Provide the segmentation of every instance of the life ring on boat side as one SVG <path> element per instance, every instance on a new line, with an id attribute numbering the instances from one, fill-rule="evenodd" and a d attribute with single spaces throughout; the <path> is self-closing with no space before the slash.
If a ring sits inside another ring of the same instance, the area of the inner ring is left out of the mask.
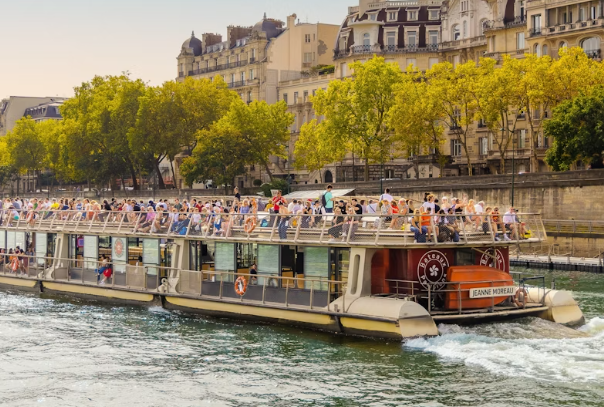
<path id="1" fill-rule="evenodd" d="M 528 295 L 527 291 L 523 288 L 519 288 L 516 292 L 514 298 L 514 303 L 518 308 L 522 308 L 526 305 L 527 301 Z M 523 294 L 522 301 L 520 301 L 520 294 Z"/>
<path id="2" fill-rule="evenodd" d="M 255 229 L 256 225 L 256 221 L 255 217 L 249 217 L 245 222 L 244 227 L 244 231 L 248 234 L 249 234 Z"/>
<path id="3" fill-rule="evenodd" d="M 247 280 L 242 276 L 241 276 L 236 279 L 236 280 L 234 284 L 235 291 L 238 295 L 242 296 L 246 293 L 248 284 Z"/>

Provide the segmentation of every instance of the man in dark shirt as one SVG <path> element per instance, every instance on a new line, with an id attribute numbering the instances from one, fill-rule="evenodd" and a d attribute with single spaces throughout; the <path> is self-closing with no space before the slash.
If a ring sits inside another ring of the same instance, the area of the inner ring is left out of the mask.
<path id="1" fill-rule="evenodd" d="M 354 208 L 356 216 L 357 215 L 362 215 L 363 213 L 363 207 L 359 204 L 357 199 L 353 197 L 352 201 L 352 205 Z"/>

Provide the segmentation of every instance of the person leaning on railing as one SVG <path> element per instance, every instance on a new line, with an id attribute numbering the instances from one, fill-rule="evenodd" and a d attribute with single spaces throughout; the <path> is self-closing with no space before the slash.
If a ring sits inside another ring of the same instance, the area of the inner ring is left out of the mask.
<path id="1" fill-rule="evenodd" d="M 423 208 L 415 210 L 415 216 L 411 220 L 411 225 L 410 229 L 415 235 L 415 243 L 425 243 L 427 239 L 426 239 L 428 231 L 428 227 L 423 225 L 422 224 L 422 210 L 425 214 L 425 210 L 426 209 Z"/>

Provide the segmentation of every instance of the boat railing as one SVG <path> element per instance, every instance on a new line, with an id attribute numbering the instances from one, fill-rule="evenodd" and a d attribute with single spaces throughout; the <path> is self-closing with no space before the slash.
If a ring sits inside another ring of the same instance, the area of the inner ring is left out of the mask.
<path id="1" fill-rule="evenodd" d="M 460 314 L 469 310 L 463 306 L 465 300 L 470 299 L 470 292 L 478 288 L 492 289 L 504 285 L 509 285 L 510 280 L 506 279 L 497 279 L 477 281 L 455 281 L 451 282 L 445 281 L 434 282 L 391 279 L 385 280 L 388 285 L 389 293 L 385 293 L 380 295 L 393 295 L 397 297 L 406 297 L 420 303 L 424 300 L 429 312 L 435 311 L 435 302 L 444 302 L 446 294 L 452 294 L 452 301 L 456 302 L 457 308 L 448 310 Z M 524 277 L 522 273 L 514 272 L 509 273 L 514 277 L 514 286 L 522 292 L 526 293 L 530 290 L 537 289 L 545 294 L 539 299 L 539 304 L 544 306 L 546 289 L 544 276 L 530 276 Z M 488 311 L 493 312 L 495 308 L 495 298 L 500 296 L 494 295 L 486 298 L 491 298 L 491 305 Z M 521 308 L 526 308 L 527 304 L 527 297 L 521 301 Z M 540 283 L 538 284 L 526 284 L 533 281 Z M 471 310 L 475 311 L 474 307 Z"/>
<path id="2" fill-rule="evenodd" d="M 498 242 L 529 243 L 545 241 L 547 237 L 539 214 L 523 213 L 514 216 L 514 221 L 504 223 L 505 215 L 430 215 L 368 214 L 364 215 L 259 213 L 182 212 L 159 212 L 60 211 L 56 210 L 30 211 L 2 210 L 0 229 L 10 230 L 99 235 L 146 236 L 164 238 L 183 238 L 205 240 L 300 244 L 317 245 L 379 246 L 383 247 L 494 244 Z"/>
<path id="3" fill-rule="evenodd" d="M 345 312 L 345 294 L 347 282 L 300 275 L 290 277 L 264 273 L 250 274 L 249 271 L 183 270 L 155 265 L 148 265 L 101 261 L 86 258 L 70 259 L 47 257 L 31 255 L 0 254 L 0 276 L 58 282 L 76 283 L 80 285 L 122 289 L 141 292 L 173 294 L 201 299 L 217 299 L 246 304 L 269 305 L 293 309 L 318 309 L 330 312 Z M 246 289 L 242 296 L 235 291 L 235 283 L 240 277 L 245 280 Z M 341 296 L 343 300 L 342 309 L 336 309 L 330 303 Z M 106 269 L 111 271 L 105 276 Z"/>

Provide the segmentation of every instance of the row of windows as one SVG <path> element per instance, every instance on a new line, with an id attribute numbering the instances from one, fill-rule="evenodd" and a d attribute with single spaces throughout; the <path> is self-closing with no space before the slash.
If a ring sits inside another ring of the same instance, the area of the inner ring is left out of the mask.
<path id="1" fill-rule="evenodd" d="M 407 21 L 418 21 L 419 9 L 415 8 L 406 10 L 407 16 Z M 440 10 L 436 9 L 429 9 L 428 12 L 428 20 L 435 21 L 440 19 Z M 387 17 L 387 22 L 398 22 L 398 15 L 399 11 L 388 11 L 386 15 Z M 370 21 L 377 21 L 379 12 L 372 12 L 368 13 Z M 355 16 L 349 18 L 348 25 L 354 24 L 355 20 Z"/>

